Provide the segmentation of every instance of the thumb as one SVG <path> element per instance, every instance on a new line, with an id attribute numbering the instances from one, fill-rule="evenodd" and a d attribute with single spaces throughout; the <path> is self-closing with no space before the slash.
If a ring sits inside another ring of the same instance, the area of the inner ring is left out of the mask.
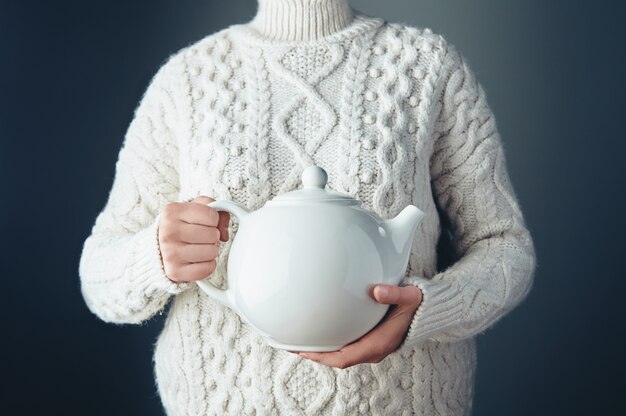
<path id="1" fill-rule="evenodd" d="M 378 303 L 385 304 L 412 305 L 420 303 L 422 298 L 421 290 L 415 286 L 411 285 L 406 286 L 384 285 L 375 285 L 373 292 L 375 299 Z"/>

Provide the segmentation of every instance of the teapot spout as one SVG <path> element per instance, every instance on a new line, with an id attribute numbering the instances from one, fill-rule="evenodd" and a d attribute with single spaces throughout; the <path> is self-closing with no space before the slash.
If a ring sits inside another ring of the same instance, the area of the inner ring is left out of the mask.
<path id="1" fill-rule="evenodd" d="M 402 259 L 408 259 L 409 254 L 412 243 L 413 237 L 418 225 L 426 214 L 414 205 L 408 205 L 394 218 L 385 221 L 385 227 L 396 252 L 400 255 Z"/>

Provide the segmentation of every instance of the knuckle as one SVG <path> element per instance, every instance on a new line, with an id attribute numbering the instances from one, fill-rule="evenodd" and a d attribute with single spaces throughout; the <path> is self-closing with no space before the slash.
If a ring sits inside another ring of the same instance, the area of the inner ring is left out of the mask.
<path id="1" fill-rule="evenodd" d="M 176 219 L 179 212 L 179 203 L 175 202 L 173 202 L 165 205 L 163 209 L 163 217 L 166 219 Z"/>
<path id="2" fill-rule="evenodd" d="M 159 231 L 159 239 L 161 244 L 161 248 L 164 249 L 171 242 L 171 238 L 170 233 L 168 229 L 164 227 L 160 227 L 162 228 Z"/>
<path id="3" fill-rule="evenodd" d="M 172 227 L 166 226 L 166 228 L 165 226 L 160 234 L 160 238 L 165 247 L 176 241 L 177 233 L 174 227 Z"/>
<path id="4" fill-rule="evenodd" d="M 398 302 L 400 298 L 400 291 L 398 287 L 396 286 L 392 286 L 390 287 L 389 288 L 389 296 L 391 303 L 395 303 L 394 304 Z"/>

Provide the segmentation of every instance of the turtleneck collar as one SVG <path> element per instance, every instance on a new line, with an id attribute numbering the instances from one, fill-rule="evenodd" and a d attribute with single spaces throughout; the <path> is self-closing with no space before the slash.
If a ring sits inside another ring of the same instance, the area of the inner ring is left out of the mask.
<path id="1" fill-rule="evenodd" d="M 309 41 L 323 38 L 348 26 L 354 20 L 354 14 L 348 3 L 348 0 L 258 0 L 258 12 L 249 25 L 269 40 L 280 40 Z"/>

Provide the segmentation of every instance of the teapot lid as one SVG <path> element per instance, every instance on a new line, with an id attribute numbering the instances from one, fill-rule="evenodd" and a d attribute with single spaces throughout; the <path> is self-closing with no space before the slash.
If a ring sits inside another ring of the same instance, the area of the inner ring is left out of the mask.
<path id="1" fill-rule="evenodd" d="M 304 169 L 301 175 L 303 187 L 299 189 L 276 196 L 271 202 L 337 202 L 345 204 L 358 204 L 359 201 L 347 194 L 335 191 L 325 190 L 328 177 L 326 171 L 321 167 L 313 165 Z"/>

